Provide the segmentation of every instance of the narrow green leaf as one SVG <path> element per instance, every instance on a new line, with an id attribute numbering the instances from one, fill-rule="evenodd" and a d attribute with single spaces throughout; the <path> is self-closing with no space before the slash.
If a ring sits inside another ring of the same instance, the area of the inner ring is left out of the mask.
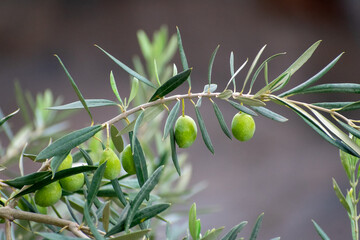
<path id="1" fill-rule="evenodd" d="M 78 166 L 80 167 L 75 167 L 63 170 L 56 172 L 55 176 L 53 178 L 51 174 L 51 173 L 47 175 L 42 178 L 39 177 L 39 180 L 29 187 L 17 193 L 13 198 L 16 198 L 26 194 L 34 192 L 39 189 L 53 182 L 72 175 L 89 171 L 92 171 L 98 168 L 94 166 Z"/>
<path id="2" fill-rule="evenodd" d="M 154 84 L 144 77 L 140 75 L 130 68 L 128 67 L 120 61 L 111 55 L 100 47 L 96 45 L 95 46 L 108 56 L 111 59 L 119 66 L 129 74 L 134 77 L 138 79 L 140 81 L 153 88 L 157 88 L 156 87 Z"/>
<path id="3" fill-rule="evenodd" d="M 107 201 L 104 208 L 103 212 L 102 221 L 104 229 L 106 232 L 110 229 L 107 228 L 109 228 L 110 212 L 110 206 L 111 202 L 109 201 Z"/>
<path id="4" fill-rule="evenodd" d="M 127 104 L 128 106 L 133 99 L 134 99 L 138 92 L 139 86 L 139 82 L 137 78 L 132 78 L 131 85 L 131 89 L 128 102 Z"/>
<path id="5" fill-rule="evenodd" d="M 232 139 L 231 133 L 230 132 L 227 126 L 222 113 L 221 112 L 221 111 L 217 105 L 213 100 L 212 102 L 213 108 L 216 116 L 221 127 L 221 128 L 225 134 L 228 138 Z"/>
<path id="6" fill-rule="evenodd" d="M 172 127 L 170 130 L 170 138 L 171 150 L 172 160 L 176 170 L 178 173 L 180 177 L 181 175 L 181 169 L 178 160 L 176 150 L 176 146 L 175 139 L 174 130 Z"/>
<path id="7" fill-rule="evenodd" d="M 206 127 L 202 117 L 199 110 L 197 106 L 195 106 L 195 110 L 199 126 L 203 140 L 205 144 L 209 150 L 210 152 L 214 154 L 214 149 L 210 138 L 206 129 Z"/>
<path id="8" fill-rule="evenodd" d="M 299 94 L 314 93 L 336 93 L 334 92 L 343 93 L 354 93 L 359 94 L 360 92 L 360 84 L 350 83 L 331 83 L 329 84 L 324 84 L 318 85 L 304 89 L 304 90 L 296 92 Z"/>
<path id="9" fill-rule="evenodd" d="M 243 87 L 241 91 L 242 93 L 244 90 L 248 80 L 259 59 L 266 46 L 265 44 L 260 50 L 254 59 L 251 66 L 250 67 L 250 68 L 244 81 Z"/>
<path id="10" fill-rule="evenodd" d="M 297 70 L 303 66 L 312 55 L 321 42 L 321 40 L 319 40 L 311 46 L 295 61 L 284 73 L 287 72 L 291 74 L 289 75 L 293 75 Z"/>
<path id="11" fill-rule="evenodd" d="M 257 116 L 257 114 L 252 110 L 238 103 L 231 100 L 227 100 L 234 108 L 240 111 L 248 114 L 253 116 Z"/>
<path id="12" fill-rule="evenodd" d="M 41 236 L 49 240 L 80 240 L 84 238 L 71 237 L 67 236 L 66 236 L 62 234 L 55 233 L 41 232 L 37 232 L 36 234 Z"/>
<path id="13" fill-rule="evenodd" d="M 191 236 L 193 240 L 197 240 L 198 239 L 197 228 L 197 220 L 196 207 L 196 203 L 193 203 L 190 209 L 189 214 L 189 231 Z"/>
<path id="14" fill-rule="evenodd" d="M 258 233 L 261 226 L 264 214 L 265 213 L 261 213 L 258 217 L 254 226 L 249 240 L 256 240 L 257 238 Z"/>
<path id="15" fill-rule="evenodd" d="M 118 179 L 115 179 L 111 180 L 111 183 L 116 194 L 116 195 L 119 199 L 121 203 L 125 206 L 126 206 L 127 202 L 125 198 L 124 194 L 121 189 L 121 187 L 118 181 Z"/>
<path id="16" fill-rule="evenodd" d="M 206 234 L 203 238 L 202 236 L 201 240 L 217 240 L 219 235 L 220 235 L 224 228 L 225 227 L 221 227 L 219 228 L 210 230 L 208 234 Z"/>
<path id="17" fill-rule="evenodd" d="M 312 221 L 317 232 L 321 238 L 323 240 L 330 240 L 330 239 L 327 235 L 317 223 L 313 220 Z"/>
<path id="18" fill-rule="evenodd" d="M 123 151 L 124 147 L 124 143 L 122 137 L 119 133 L 118 129 L 114 126 L 116 125 L 111 125 L 110 132 L 111 138 L 114 145 L 117 151 L 120 153 Z"/>
<path id="19" fill-rule="evenodd" d="M 86 151 L 81 148 L 79 148 L 81 154 L 84 158 L 86 160 L 87 164 L 91 166 L 92 164 L 93 166 L 93 162 L 87 151 Z M 76 162 L 74 159 L 74 155 L 73 157 L 73 161 Z"/>
<path id="20" fill-rule="evenodd" d="M 142 238 L 152 230 L 150 229 L 143 229 L 145 230 L 141 230 L 130 232 L 132 233 L 127 233 L 124 235 L 113 238 L 110 239 L 113 240 L 139 240 L 144 239 Z"/>
<path id="21" fill-rule="evenodd" d="M 344 53 L 342 53 L 338 56 L 324 68 L 319 72 L 315 75 L 303 83 L 281 94 L 278 96 L 283 97 L 293 95 L 297 93 L 298 92 L 300 92 L 309 86 L 314 83 L 327 73 L 336 63 L 342 55 Z"/>
<path id="22" fill-rule="evenodd" d="M 142 147 L 141 147 L 140 143 L 136 137 L 137 136 L 133 136 L 133 132 L 129 132 L 129 139 L 131 139 L 135 138 L 135 141 L 133 146 L 131 142 L 131 147 L 133 154 L 134 163 L 136 171 L 136 175 L 140 186 L 143 186 L 146 181 L 147 181 L 148 177 L 147 165 L 146 162 Z"/>
<path id="23" fill-rule="evenodd" d="M 65 72 L 67 76 L 70 81 L 72 86 L 78 97 L 83 106 L 89 115 L 91 119 L 91 122 L 93 122 L 93 118 L 83 96 L 82 95 L 75 82 L 66 68 L 59 57 L 56 55 L 54 55 L 58 60 Z"/>
<path id="24" fill-rule="evenodd" d="M 319 122 L 313 117 L 305 111 L 299 107 L 281 98 L 275 97 L 276 100 L 287 106 L 300 116 L 302 119 L 322 137 L 327 141 L 338 148 L 350 154 L 354 154 L 354 151 L 346 145 L 337 139 L 336 139 L 324 128 L 320 122 Z"/>
<path id="25" fill-rule="evenodd" d="M 189 69 L 187 60 L 183 46 L 181 37 L 180 32 L 178 27 L 176 27 L 177 29 L 177 34 L 178 46 L 181 62 L 183 66 L 184 71 L 185 70 Z M 190 89 L 191 87 L 191 77 L 187 78 L 189 86 Z"/>
<path id="26" fill-rule="evenodd" d="M 64 154 L 54 156 L 51 161 L 50 166 L 52 170 L 52 176 L 54 177 L 55 174 L 58 168 L 66 157 L 70 154 L 70 150 L 69 152 L 65 152 Z"/>
<path id="27" fill-rule="evenodd" d="M 228 89 L 225 90 L 218 95 L 217 98 L 223 99 L 227 99 L 231 97 L 233 93 L 233 91 Z"/>
<path id="28" fill-rule="evenodd" d="M 333 178 L 332 177 L 333 182 L 333 186 L 335 193 L 338 198 L 340 202 L 346 210 L 349 214 L 350 212 L 350 207 L 347 202 L 337 183 L 335 179 Z"/>
<path id="29" fill-rule="evenodd" d="M 172 77 L 163 84 L 158 88 L 150 99 L 149 102 L 150 102 L 154 101 L 163 97 L 167 94 L 171 92 L 181 85 L 189 77 L 191 73 L 192 69 L 188 69 Z"/>
<path id="30" fill-rule="evenodd" d="M 252 106 L 265 106 L 266 104 L 262 101 L 257 99 L 240 96 L 236 96 L 238 97 L 235 97 L 235 99 L 247 105 Z"/>
<path id="31" fill-rule="evenodd" d="M 156 205 L 148 206 L 139 210 L 134 216 L 130 226 L 131 227 L 135 226 L 143 222 L 148 219 L 150 219 L 154 217 L 167 209 L 170 205 L 171 204 L 154 204 Z M 110 236 L 125 230 L 126 219 L 122 218 L 114 227 L 107 232 L 105 236 Z M 124 237 L 126 236 L 125 234 Z M 123 238 L 126 239 L 128 238 Z"/>
<path id="32" fill-rule="evenodd" d="M 75 212 L 74 214 L 73 208 L 72 208 L 68 199 L 68 197 L 64 196 L 65 201 L 64 202 L 70 214 L 70 215 L 74 221 L 75 222 L 78 224 L 80 224 L 80 223 L 76 217 Z"/>
<path id="33" fill-rule="evenodd" d="M 145 109 L 145 114 L 143 120 L 144 121 L 150 121 L 154 119 L 156 117 L 163 111 L 164 111 L 164 107 L 162 105 L 159 105 Z M 127 133 L 133 130 L 135 125 L 136 119 L 129 124 L 121 130 L 120 130 L 119 134 L 122 135 Z"/>
<path id="34" fill-rule="evenodd" d="M 250 93 L 252 89 L 254 83 L 262 69 L 266 66 L 266 64 L 272 60 L 274 58 L 278 56 L 286 54 L 287 53 L 280 53 L 276 54 L 266 59 L 258 68 L 255 72 L 251 81 L 249 92 Z"/>
<path id="35" fill-rule="evenodd" d="M 35 161 L 35 160 L 37 156 L 38 155 L 32 154 L 30 154 L 24 153 L 23 156 L 28 158 L 34 161 Z"/>
<path id="36" fill-rule="evenodd" d="M 135 146 L 135 142 L 137 133 L 140 126 L 142 122 L 144 115 L 145 111 L 141 111 L 141 112 L 137 118 L 134 126 L 133 132 L 133 136 L 131 140 L 132 142 L 132 146 Z M 132 152 L 134 155 L 134 149 L 133 147 Z"/>
<path id="37" fill-rule="evenodd" d="M 141 51 L 143 55 L 146 60 L 153 60 L 151 59 L 150 59 L 152 55 L 152 45 L 148 37 L 144 31 L 143 30 L 139 30 L 137 33 L 137 37 Z"/>
<path id="38" fill-rule="evenodd" d="M 110 84 L 113 92 L 120 103 L 122 106 L 123 104 L 120 94 L 119 94 L 115 79 L 112 70 L 110 73 Z"/>
<path id="39" fill-rule="evenodd" d="M 323 124 L 336 136 L 348 146 L 355 152 L 355 156 L 360 157 L 360 147 L 353 141 L 349 137 L 349 136 L 342 131 L 335 125 L 321 114 L 317 111 L 313 109 L 310 109 Z"/>
<path id="40" fill-rule="evenodd" d="M 13 116 L 18 113 L 20 109 L 17 109 L 17 110 L 4 117 L 1 119 L 0 120 L 0 126 L 1 126 L 8 120 Z"/>
<path id="41" fill-rule="evenodd" d="M 84 217 L 88 226 L 89 226 L 91 232 L 95 238 L 97 240 L 105 240 L 105 238 L 98 232 L 97 228 L 93 222 L 90 216 L 90 207 L 88 203 L 88 202 L 85 203 L 84 212 Z"/>
<path id="42" fill-rule="evenodd" d="M 343 111 L 352 110 L 360 109 L 360 101 L 356 101 L 358 102 L 352 102 L 342 107 L 339 111 Z"/>
<path id="43" fill-rule="evenodd" d="M 96 107 L 109 106 L 115 106 L 119 105 L 117 103 L 110 100 L 102 99 L 86 99 L 85 101 L 87 105 L 88 108 Z M 68 104 L 50 107 L 46 109 L 50 110 L 65 110 L 80 109 L 84 108 L 83 104 L 79 101 L 77 101 Z"/>
<path id="44" fill-rule="evenodd" d="M 47 171 L 43 171 L 39 172 L 35 172 L 21 177 L 19 177 L 9 180 L 4 180 L 3 182 L 10 186 L 14 187 L 19 189 L 26 185 L 31 185 L 48 177 L 51 175 L 51 172 Z"/>
<path id="45" fill-rule="evenodd" d="M 236 240 L 238 233 L 240 233 L 241 230 L 245 227 L 248 222 L 246 221 L 244 221 L 239 224 L 233 227 L 222 239 L 223 240 Z"/>
<path id="46" fill-rule="evenodd" d="M 330 135 L 329 135 L 323 131 L 324 130 L 308 118 L 303 115 L 300 114 L 302 113 L 296 112 L 304 121 L 322 137 L 331 144 L 335 146 L 346 153 L 353 154 L 353 151 L 343 143 L 337 139 L 335 139 Z"/>
<path id="47" fill-rule="evenodd" d="M 169 113 L 168 118 L 167 118 L 165 123 L 164 130 L 163 139 L 165 139 L 168 135 L 170 131 L 171 128 L 172 130 L 175 121 L 177 117 L 179 110 L 180 105 L 180 101 L 177 101 L 173 108 L 172 109 Z"/>
<path id="48" fill-rule="evenodd" d="M 261 115 L 275 121 L 282 122 L 286 122 L 288 119 L 268 109 L 263 107 L 258 107 L 254 106 L 251 108 Z"/>
<path id="49" fill-rule="evenodd" d="M 90 186 L 88 190 L 87 196 L 87 200 L 86 202 L 89 207 L 90 208 L 96 197 L 97 193 L 99 190 L 103 176 L 105 171 L 106 165 L 107 162 L 102 163 L 95 172 L 92 179 Z"/>
<path id="50" fill-rule="evenodd" d="M 353 109 L 350 105 L 354 103 L 354 104 L 358 102 L 320 102 L 318 103 L 313 103 L 311 104 L 320 107 L 322 107 L 328 109 L 336 109 L 338 111 L 350 110 L 354 110 L 360 108 L 360 104 L 358 105 L 356 104 Z M 347 107 L 348 106 L 350 107 Z M 346 109 L 343 109 L 344 108 Z"/>
<path id="51" fill-rule="evenodd" d="M 234 55 L 233 51 L 231 51 L 230 56 L 230 72 L 231 76 L 234 76 Z M 233 81 L 234 89 L 236 89 L 235 77 L 231 80 Z"/>
<path id="52" fill-rule="evenodd" d="M 81 129 L 70 133 L 55 141 L 47 147 L 44 149 L 37 155 L 36 160 L 38 160 L 47 159 L 57 155 L 61 155 L 67 152 L 89 139 L 89 138 L 93 136 L 102 129 L 102 125 L 94 125 L 96 126 L 92 126 Z"/>
<path id="53" fill-rule="evenodd" d="M 131 206 L 125 222 L 125 231 L 128 231 L 134 219 L 134 217 L 139 208 L 141 204 L 150 193 L 158 182 L 164 166 L 160 166 L 159 168 L 155 170 L 153 174 L 147 180 L 143 185 L 138 193 L 135 197 L 131 204 Z"/>
<path id="54" fill-rule="evenodd" d="M 235 83 L 234 80 L 238 73 L 244 68 L 248 61 L 248 58 L 238 69 L 231 77 L 226 86 L 225 89 L 226 90 L 231 82 L 233 82 L 234 84 L 234 91 L 236 90 L 235 85 Z"/>
<path id="55" fill-rule="evenodd" d="M 215 57 L 220 46 L 221 45 L 218 45 L 212 54 L 209 62 L 208 75 L 209 86 L 211 83 L 211 81 L 212 69 Z"/>
<path id="56" fill-rule="evenodd" d="M 354 128 L 343 122 L 339 120 L 338 119 L 338 123 L 349 132 L 353 135 L 358 138 L 360 138 L 360 131 Z"/>
<path id="57" fill-rule="evenodd" d="M 14 84 L 15 94 L 16 103 L 19 109 L 20 108 L 21 110 L 21 114 L 24 120 L 27 124 L 32 123 L 32 118 L 29 112 L 29 110 L 26 103 L 29 102 L 25 100 L 25 95 L 23 91 L 19 82 L 19 81 L 16 80 Z"/>

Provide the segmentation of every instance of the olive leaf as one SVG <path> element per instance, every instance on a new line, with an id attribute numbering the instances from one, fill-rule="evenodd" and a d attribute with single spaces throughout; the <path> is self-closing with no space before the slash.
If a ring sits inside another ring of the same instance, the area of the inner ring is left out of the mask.
<path id="1" fill-rule="evenodd" d="M 188 63 L 183 46 L 180 32 L 178 27 L 176 27 L 177 29 L 177 34 L 178 46 L 181 62 L 184 70 L 185 70 L 189 69 L 188 64 Z M 190 89 L 191 87 L 191 77 L 187 78 L 189 86 Z"/>
<path id="2" fill-rule="evenodd" d="M 221 128 L 225 134 L 228 138 L 232 139 L 231 134 L 227 126 L 222 113 L 221 112 L 221 111 L 217 105 L 213 100 L 212 102 L 213 108 L 216 116 L 221 127 Z"/>
<path id="3" fill-rule="evenodd" d="M 150 81 L 133 70 L 117 59 L 111 55 L 103 49 L 97 45 L 94 46 L 96 47 L 102 51 L 104 53 L 111 59 L 119 66 L 129 74 L 134 77 L 141 81 L 147 85 L 153 88 L 156 88 L 156 86 Z"/>
<path id="4" fill-rule="evenodd" d="M 172 77 L 163 84 L 158 88 L 150 99 L 149 102 L 151 102 L 163 97 L 167 94 L 171 92 L 181 85 L 182 83 L 188 79 L 191 73 L 192 69 L 188 69 Z"/>
<path id="5" fill-rule="evenodd" d="M 1 119 L 0 120 L 0 126 L 1 126 L 8 120 L 13 116 L 19 112 L 20 110 L 21 109 L 17 109 L 17 110 L 4 117 Z"/>
<path id="6" fill-rule="evenodd" d="M 246 221 L 244 221 L 239 224 L 233 227 L 222 239 L 223 240 L 236 240 L 238 233 L 240 233 L 241 230 L 246 226 L 248 222 Z"/>
<path id="7" fill-rule="evenodd" d="M 109 106 L 115 106 L 119 105 L 115 102 L 110 100 L 104 99 L 84 99 L 84 100 L 86 103 L 88 108 L 98 107 Z M 84 106 L 81 101 L 76 101 L 71 103 L 63 105 L 55 106 L 47 108 L 49 110 L 66 110 L 79 109 L 84 108 Z"/>
<path id="8" fill-rule="evenodd" d="M 197 106 L 195 106 L 196 117 L 197 117 L 198 122 L 202 137 L 205 144 L 209 150 L 210 152 L 214 154 L 214 149 L 211 140 L 207 131 L 206 128 L 205 124 L 199 110 Z"/>
<path id="9" fill-rule="evenodd" d="M 66 74 L 71 83 L 71 84 L 79 99 L 83 106 L 87 112 L 91 119 L 92 124 L 93 123 L 93 119 L 92 114 L 91 114 L 86 102 L 85 101 L 85 100 L 77 86 L 75 82 L 66 68 L 59 57 L 56 55 L 54 55 L 58 60 Z"/>
<path id="10" fill-rule="evenodd" d="M 312 221 L 317 232 L 322 239 L 323 240 L 330 240 L 330 239 L 327 235 L 321 228 L 313 219 Z"/>
<path id="11" fill-rule="evenodd" d="M 180 101 L 177 101 L 173 108 L 172 109 L 169 113 L 168 118 L 166 120 L 164 128 L 163 140 L 167 137 L 170 131 L 170 129 L 172 129 L 176 119 L 179 109 L 180 105 Z"/>
<path id="12" fill-rule="evenodd" d="M 264 214 L 265 213 L 261 213 L 258 217 L 254 226 L 250 237 L 249 240 L 256 240 L 257 238 L 258 232 L 261 226 Z"/>

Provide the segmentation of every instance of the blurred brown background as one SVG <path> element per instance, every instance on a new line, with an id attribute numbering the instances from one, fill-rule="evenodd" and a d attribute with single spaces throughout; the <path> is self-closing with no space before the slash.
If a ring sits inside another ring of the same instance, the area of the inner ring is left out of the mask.
<path id="1" fill-rule="evenodd" d="M 12 84 L 17 78 L 23 87 L 35 93 L 51 88 L 56 95 L 63 95 L 68 103 L 77 99 L 63 71 L 52 53 L 58 54 L 68 68 L 86 98 L 101 98 L 114 99 L 108 81 L 109 70 L 115 70 L 118 82 L 123 79 L 122 95 L 128 91 L 128 78 L 126 73 L 120 70 L 92 45 L 96 43 L 127 64 L 131 65 L 131 56 L 140 53 L 135 33 L 140 28 L 150 34 L 164 24 L 168 25 L 170 33 L 175 33 L 175 26 L 179 26 L 190 65 L 194 67 L 192 75 L 194 92 L 201 91 L 207 80 L 207 67 L 210 56 L 217 44 L 221 45 L 214 66 L 213 78 L 222 90 L 230 76 L 228 62 L 230 51 L 234 51 L 236 67 L 240 65 L 248 56 L 251 62 L 257 52 L 264 44 L 268 44 L 262 59 L 276 53 L 286 51 L 287 55 L 278 58 L 269 65 L 270 76 L 274 77 L 288 67 L 306 48 L 319 39 L 324 40 L 309 62 L 295 74 L 288 88 L 309 78 L 342 52 L 346 52 L 336 66 L 323 78 L 322 82 L 360 82 L 358 74 L 360 49 L 359 1 L 355 0 L 291 0 L 186 1 L 98 1 L 94 0 L 38 1 L 2 0 L 0 4 L 0 105 L 4 113 L 12 112 L 16 107 Z M 289 118 L 288 122 L 282 124 L 260 117 L 256 118 L 257 132 L 251 141 L 244 143 L 228 140 L 221 131 L 205 100 L 202 111 L 215 147 L 215 155 L 210 154 L 199 137 L 194 146 L 187 151 L 194 168 L 192 182 L 207 181 L 208 188 L 193 198 L 199 207 L 215 207 L 220 212 L 198 216 L 202 219 L 203 229 L 225 225 L 227 229 L 246 219 L 250 223 L 243 233 L 248 234 L 258 214 L 266 212 L 259 240 L 279 236 L 283 239 L 319 239 L 310 219 L 316 220 L 332 239 L 350 239 L 350 227 L 348 218 L 332 189 L 331 178 L 335 177 L 342 188 L 348 187 L 338 155 L 338 150 L 331 146 L 315 133 L 293 113 L 286 109 L 273 106 L 274 110 Z M 315 96 L 306 95 L 299 98 L 308 101 L 339 100 L 345 96 Z M 236 111 L 228 105 L 218 102 L 229 125 Z M 84 120 L 73 122 L 72 128 L 84 127 L 89 122 L 84 111 L 76 117 Z M 115 115 L 109 111 L 105 114 L 95 114 L 95 120 L 99 123 Z M 352 114 L 359 120 L 359 114 Z"/>

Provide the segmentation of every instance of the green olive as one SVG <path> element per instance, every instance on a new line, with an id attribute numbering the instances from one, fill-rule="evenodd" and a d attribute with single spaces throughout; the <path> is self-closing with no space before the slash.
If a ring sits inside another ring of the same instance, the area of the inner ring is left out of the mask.
<path id="1" fill-rule="evenodd" d="M 120 158 L 121 160 L 122 165 L 125 171 L 129 174 L 136 174 L 135 166 L 134 161 L 130 144 L 126 146 L 123 151 Z"/>
<path id="2" fill-rule="evenodd" d="M 234 137 L 240 141 L 246 141 L 250 140 L 253 136 L 255 131 L 255 123 L 252 117 L 252 116 L 249 115 L 245 113 L 237 113 L 233 118 L 231 126 L 232 132 Z"/>
<path id="3" fill-rule="evenodd" d="M 40 206 L 42 207 L 46 207 L 54 205 L 61 197 L 62 195 L 62 190 L 59 181 L 55 181 L 55 182 L 49 184 L 40 189 L 35 192 L 35 203 Z"/>
<path id="4" fill-rule="evenodd" d="M 197 136 L 197 127 L 195 121 L 190 117 L 186 115 L 184 116 L 180 116 L 177 120 L 175 124 L 175 138 L 177 145 L 181 148 L 186 148 L 191 146 L 195 140 Z"/>
<path id="5" fill-rule="evenodd" d="M 115 152 L 110 148 L 106 148 L 101 155 L 100 164 L 102 164 L 105 162 L 107 162 L 104 174 L 104 178 L 111 180 L 115 179 L 120 173 L 121 169 L 121 163 Z"/>
<path id="6" fill-rule="evenodd" d="M 36 206 L 38 211 L 38 212 L 44 215 L 48 214 L 47 213 L 47 207 L 42 207 L 38 205 Z"/>
<path id="7" fill-rule="evenodd" d="M 57 171 L 59 171 L 67 169 L 72 167 L 73 159 L 71 154 L 69 154 L 62 162 L 58 168 Z"/>
<path id="8" fill-rule="evenodd" d="M 74 192 L 80 189 L 81 189 L 84 184 L 84 174 L 82 173 L 78 173 L 80 174 L 71 175 L 71 176 L 60 179 L 60 183 L 62 188 L 66 191 L 70 192 Z"/>

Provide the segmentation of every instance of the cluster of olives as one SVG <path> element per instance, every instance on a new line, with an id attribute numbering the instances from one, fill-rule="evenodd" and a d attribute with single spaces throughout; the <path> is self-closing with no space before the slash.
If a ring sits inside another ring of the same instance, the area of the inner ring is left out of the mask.
<path id="1" fill-rule="evenodd" d="M 62 197 L 62 190 L 69 192 L 74 192 L 80 189 L 84 183 L 84 176 L 82 172 L 59 180 L 47 185 L 35 192 L 35 203 L 40 207 L 47 207 L 56 203 Z M 112 180 L 118 177 L 121 171 L 121 166 L 129 174 L 136 174 L 136 170 L 132 153 L 131 146 L 127 145 L 122 152 L 119 160 L 116 153 L 109 147 L 105 148 L 100 157 L 99 165 L 100 165 L 106 162 L 106 167 L 104 173 L 104 178 Z M 175 124 L 174 134 L 177 145 L 181 148 L 187 148 L 191 146 L 196 139 L 197 135 L 197 126 L 194 120 L 190 116 L 184 115 L 178 118 Z M 252 117 L 245 113 L 238 113 L 232 118 L 231 129 L 234 137 L 240 141 L 248 141 L 253 137 L 255 130 L 255 123 Z M 58 171 L 70 168 L 72 167 L 73 160 L 70 153 L 59 166 Z"/>
<path id="2" fill-rule="evenodd" d="M 84 173 L 80 173 L 63 178 L 58 181 L 53 182 L 36 191 L 35 194 L 35 203 L 40 207 L 46 207 L 51 206 L 57 202 L 61 198 L 62 194 L 62 190 L 69 192 L 74 192 L 78 190 L 83 187 L 84 181 Z M 99 163 L 100 165 L 106 162 L 106 165 L 104 173 L 104 178 L 111 180 L 115 179 L 120 173 L 122 164 L 125 171 L 129 174 L 136 174 L 133 157 L 130 145 L 127 145 L 123 151 L 121 155 L 121 161 L 116 154 L 112 149 L 108 147 L 102 152 Z M 70 153 L 63 161 L 59 167 L 57 171 L 67 169 L 72 167 L 73 159 Z"/>
<path id="3" fill-rule="evenodd" d="M 175 124 L 175 140 L 177 144 L 181 148 L 186 148 L 191 146 L 195 140 L 197 136 L 197 127 L 195 122 L 190 116 L 184 115 L 185 116 L 180 116 L 177 120 Z M 242 141 L 246 141 L 250 140 L 253 136 L 255 131 L 255 123 L 252 117 L 245 113 L 238 113 L 233 117 L 231 127 L 233 135 L 237 140 Z"/>
<path id="4" fill-rule="evenodd" d="M 74 192 L 78 190 L 83 186 L 84 182 L 84 176 L 82 172 L 78 174 L 72 175 L 51 183 L 36 191 L 35 194 L 35 202 L 38 206 L 43 207 L 47 207 L 52 205 L 56 203 L 61 198 L 62 194 L 62 189 L 69 192 Z M 59 167 L 57 171 L 64 170 L 72 167 L 73 161 L 71 154 L 69 154 L 63 161 Z"/>

